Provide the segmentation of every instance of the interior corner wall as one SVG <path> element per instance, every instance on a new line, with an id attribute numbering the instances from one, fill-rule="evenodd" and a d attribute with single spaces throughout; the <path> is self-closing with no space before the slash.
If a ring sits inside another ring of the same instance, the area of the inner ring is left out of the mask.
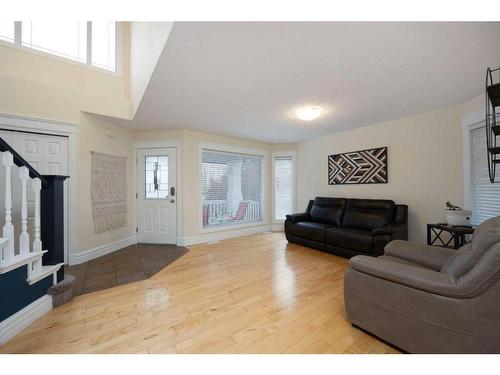
<path id="1" fill-rule="evenodd" d="M 208 143 L 224 145 L 230 145 L 267 151 L 266 180 L 266 219 L 263 225 L 267 226 L 271 224 L 272 210 L 271 191 L 272 187 L 271 172 L 272 165 L 271 150 L 289 150 L 293 151 L 297 148 L 295 144 L 271 144 L 197 131 L 178 129 L 173 130 L 140 132 L 135 133 L 136 142 L 140 141 L 163 140 L 175 140 L 181 142 L 181 169 L 180 173 L 181 181 L 181 196 L 182 214 L 180 219 L 182 220 L 181 231 L 178 236 L 189 242 L 196 238 L 197 242 L 202 240 L 206 234 L 200 227 L 200 189 L 199 162 L 200 158 L 199 147 L 200 143 Z M 230 227 L 217 233 L 223 236 L 231 233 L 235 229 Z"/>
<path id="2" fill-rule="evenodd" d="M 463 178 L 463 151 L 461 118 L 463 109 L 460 104 L 442 109 L 339 133 L 332 134 L 298 144 L 297 157 L 297 173 L 298 189 L 297 202 L 299 211 L 304 210 L 309 199 L 319 196 L 359 198 L 390 199 L 409 206 L 409 239 L 424 244 L 426 240 L 426 223 L 444 222 L 444 207 L 447 200 L 459 205 L 463 204 L 464 185 Z M 388 184 L 343 185 L 328 185 L 327 174 L 327 155 L 388 146 Z"/>
<path id="3" fill-rule="evenodd" d="M 92 115 L 84 114 L 83 113 L 78 130 L 77 163 L 77 172 L 76 181 L 77 185 L 76 220 L 77 249 L 71 253 L 76 254 L 88 252 L 110 244 L 130 238 L 135 236 L 136 219 L 135 196 L 135 156 L 133 148 L 133 132 L 113 125 Z M 126 226 L 112 231 L 101 233 L 95 233 L 92 212 L 91 183 L 91 151 L 95 151 L 127 157 L 127 201 L 128 213 Z"/>

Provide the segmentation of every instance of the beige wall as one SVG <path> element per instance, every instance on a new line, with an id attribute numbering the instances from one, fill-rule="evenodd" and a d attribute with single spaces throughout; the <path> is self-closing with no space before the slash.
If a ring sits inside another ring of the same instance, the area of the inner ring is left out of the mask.
<path id="1" fill-rule="evenodd" d="M 135 158 L 131 146 L 132 133 L 113 126 L 94 116 L 85 114 L 85 111 L 126 118 L 131 117 L 130 83 L 128 77 L 130 68 L 128 39 L 130 34 L 129 26 L 124 24 L 123 75 L 112 74 L 96 70 L 74 63 L 32 52 L 0 43 L 0 113 L 5 114 L 68 122 L 78 124 L 77 139 L 77 165 L 76 176 L 71 176 L 76 182 L 77 203 L 76 208 L 76 249 L 70 249 L 70 253 L 77 253 L 128 237 L 135 231 L 135 208 L 130 206 L 128 228 L 95 236 L 91 213 L 90 180 L 90 151 L 106 147 L 109 141 L 105 134 L 112 132 L 117 135 L 113 141 L 114 146 L 125 156 L 129 157 L 129 185 L 132 185 Z M 132 188 L 128 197 L 133 197 Z M 134 199 L 128 203 L 134 204 Z"/>
<path id="2" fill-rule="evenodd" d="M 78 253 L 127 238 L 135 235 L 135 157 L 133 147 L 133 133 L 128 130 L 117 127 L 99 119 L 93 115 L 82 114 L 80 125 L 78 129 L 77 162 L 77 171 L 76 182 L 77 186 L 76 213 L 77 250 L 73 253 Z M 127 226 L 110 232 L 95 234 L 92 213 L 91 186 L 91 151 L 95 151 L 127 157 L 127 176 L 128 210 Z"/>
<path id="3" fill-rule="evenodd" d="M 0 43 L 0 113 L 78 123 L 81 111 L 85 111 L 112 116 L 131 118 L 130 84 L 129 80 L 123 78 L 129 76 L 129 25 L 124 23 L 123 75 L 119 75 L 95 70 L 82 65 L 13 46 L 5 43 Z"/>
<path id="4" fill-rule="evenodd" d="M 440 222 L 444 220 L 444 203 L 449 200 L 459 205 L 463 203 L 464 188 L 463 179 L 463 155 L 461 117 L 464 110 L 469 111 L 477 107 L 478 100 L 465 106 L 457 105 L 392 121 L 385 122 L 340 133 L 333 134 L 302 143 L 298 147 L 298 208 L 304 209 L 309 199 L 319 196 L 392 199 L 398 203 L 403 203 L 409 205 L 409 239 L 425 243 L 426 223 Z M 389 182 L 385 184 L 363 185 L 345 185 L 329 186 L 327 182 L 327 156 L 331 154 L 384 146 L 388 146 L 388 172 Z"/>

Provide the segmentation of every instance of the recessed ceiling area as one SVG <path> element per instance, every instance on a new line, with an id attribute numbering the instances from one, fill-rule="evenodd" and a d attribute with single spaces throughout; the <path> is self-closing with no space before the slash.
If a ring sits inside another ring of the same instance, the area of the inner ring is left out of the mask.
<path id="1" fill-rule="evenodd" d="M 384 23 L 289 23 L 180 23 L 175 24 L 134 119 L 114 121 L 125 127 L 141 130 L 185 128 L 274 143 L 297 142 L 327 134 L 398 118 L 466 101 L 483 93 L 486 67 L 500 64 L 500 23 Z M 299 120 L 294 113 L 295 108 L 311 104 L 321 106 L 324 110 L 318 119 L 308 122 Z"/>

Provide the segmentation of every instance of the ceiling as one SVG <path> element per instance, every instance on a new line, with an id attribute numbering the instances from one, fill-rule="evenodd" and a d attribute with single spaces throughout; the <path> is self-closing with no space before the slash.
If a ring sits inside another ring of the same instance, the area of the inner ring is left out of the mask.
<path id="1" fill-rule="evenodd" d="M 500 64 L 500 23 L 286 23 L 176 23 L 172 31 L 134 119 L 130 121 L 114 120 L 123 126 L 140 130 L 186 128 L 274 143 L 298 142 L 325 134 L 368 125 L 466 101 L 483 93 L 486 67 Z M 309 103 L 322 105 L 326 111 L 317 121 L 303 122 L 294 117 L 293 108 Z"/>

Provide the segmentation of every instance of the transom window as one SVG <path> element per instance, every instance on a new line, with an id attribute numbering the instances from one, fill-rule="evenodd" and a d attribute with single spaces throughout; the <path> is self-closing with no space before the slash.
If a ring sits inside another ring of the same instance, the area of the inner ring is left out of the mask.
<path id="1" fill-rule="evenodd" d="M 168 198 L 168 156 L 158 155 L 160 156 L 145 156 L 145 199 L 164 199 Z"/>
<path id="2" fill-rule="evenodd" d="M 202 149 L 201 180 L 202 199 L 201 210 L 203 227 L 227 226 L 237 224 L 253 223 L 262 221 L 263 180 L 262 176 L 263 166 L 263 157 L 258 155 L 251 155 Z"/>
<path id="3" fill-rule="evenodd" d="M 16 45 L 72 60 L 77 62 L 111 71 L 117 71 L 117 22 L 104 22 L 28 22 L 0 22 L 0 40 L 6 41 Z"/>

